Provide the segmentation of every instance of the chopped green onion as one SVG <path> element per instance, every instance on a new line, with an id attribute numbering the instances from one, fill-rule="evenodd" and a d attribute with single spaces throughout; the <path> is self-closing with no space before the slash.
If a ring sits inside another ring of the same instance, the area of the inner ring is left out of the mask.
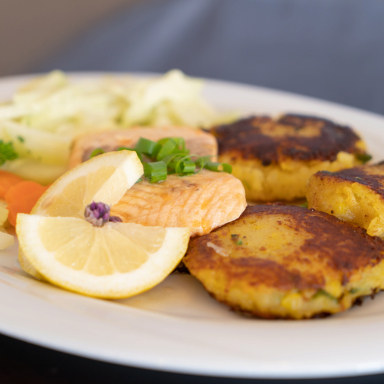
<path id="1" fill-rule="evenodd" d="M 240 240 L 240 235 L 238 234 L 231 234 L 231 238 L 235 243 L 237 245 L 243 245 L 243 243 L 241 239 Z"/>
<path id="2" fill-rule="evenodd" d="M 179 176 L 185 176 L 197 173 L 201 171 L 204 167 L 209 170 L 218 172 L 223 171 L 228 173 L 232 173 L 232 168 L 229 164 L 212 162 L 210 160 L 212 156 L 205 156 L 201 157 L 193 154 L 189 154 L 189 150 L 185 146 L 185 139 L 177 137 L 160 139 L 156 142 L 146 139 L 140 138 L 134 149 L 122 147 L 117 150 L 132 150 L 136 152 L 144 166 L 145 175 L 151 183 L 159 181 L 166 180 L 167 174 L 172 174 L 176 173 Z M 142 154 L 149 158 L 149 162 L 144 162 Z"/>
<path id="3" fill-rule="evenodd" d="M 223 171 L 229 173 L 233 172 L 232 171 L 232 166 L 226 163 L 213 162 L 209 162 L 205 164 L 204 167 L 205 168 L 212 171 L 218 172 Z M 223 169 L 220 169 L 221 168 Z"/>
<path id="4" fill-rule="evenodd" d="M 92 158 L 101 154 L 104 154 L 105 152 L 104 150 L 100 148 L 97 148 L 93 150 L 90 155 L 90 158 Z"/>
<path id="5" fill-rule="evenodd" d="M 175 166 L 174 160 L 181 156 L 178 154 L 172 154 L 164 156 L 162 160 L 161 161 L 165 162 L 167 166 L 170 170 L 174 170 Z"/>
<path id="6" fill-rule="evenodd" d="M 141 153 L 150 157 L 153 157 L 153 155 L 158 146 L 159 145 L 155 142 L 141 137 L 137 143 L 135 147 L 135 149 L 136 151 Z"/>
<path id="7" fill-rule="evenodd" d="M 160 142 L 164 140 L 164 139 L 160 140 L 159 143 L 161 145 L 161 149 L 158 152 L 156 156 L 156 160 L 161 160 L 166 156 L 173 153 L 177 153 L 180 151 L 177 151 L 177 144 L 174 140 L 170 138 L 171 139 L 166 139 L 167 140 L 163 143 Z"/>
<path id="8" fill-rule="evenodd" d="M 177 161 L 176 162 L 176 158 L 173 163 L 175 164 L 174 167 L 175 172 L 179 175 L 184 175 L 184 171 L 183 170 L 184 166 L 181 164 L 184 163 L 186 161 L 190 161 L 190 156 L 188 155 L 181 157 L 177 159 Z"/>
<path id="9" fill-rule="evenodd" d="M 193 161 L 189 160 L 185 160 L 180 163 L 180 169 L 183 174 L 189 174 L 194 172 L 196 168 L 196 164 Z"/>
<path id="10" fill-rule="evenodd" d="M 25 141 L 25 138 L 21 136 L 17 136 L 17 139 L 22 143 L 26 142 Z"/>
<path id="11" fill-rule="evenodd" d="M 312 298 L 317 298 L 321 296 L 324 296 L 332 300 L 333 300 L 337 301 L 337 297 L 336 297 L 332 295 L 326 291 L 322 289 L 319 289 L 316 293 Z"/>
<path id="12" fill-rule="evenodd" d="M 190 151 L 186 149 L 185 144 L 185 140 L 183 138 L 175 137 L 176 138 L 172 138 L 176 143 L 178 150 L 182 152 L 188 152 Z"/>
<path id="13" fill-rule="evenodd" d="M 162 161 L 157 161 L 159 162 L 145 163 L 144 164 L 144 176 L 148 178 L 149 182 L 153 183 L 161 181 L 166 180 L 167 176 L 167 168 L 166 164 Z"/>
<path id="14" fill-rule="evenodd" d="M 195 161 L 196 165 L 202 168 L 204 168 L 204 165 L 208 163 L 209 162 L 210 162 L 212 156 L 203 156 L 201 157 L 200 157 Z"/>
<path id="15" fill-rule="evenodd" d="M 356 153 L 356 158 L 364 164 L 368 162 L 368 161 L 372 159 L 372 156 L 366 153 L 358 153 L 357 155 Z"/>

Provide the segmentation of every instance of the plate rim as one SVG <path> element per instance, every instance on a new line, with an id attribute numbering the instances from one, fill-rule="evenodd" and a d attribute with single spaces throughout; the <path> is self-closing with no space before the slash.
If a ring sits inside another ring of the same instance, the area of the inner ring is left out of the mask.
<path id="1" fill-rule="evenodd" d="M 17 292 L 18 288 L 12 285 L 12 278 L 0 271 L 0 306 L 6 310 L 10 318 L 0 318 L 0 332 L 8 336 L 48 348 L 84 357 L 116 364 L 133 366 L 145 369 L 150 369 L 196 375 L 203 375 L 221 377 L 282 379 L 339 377 L 384 373 L 384 352 L 380 360 L 354 368 L 348 367 L 334 368 L 324 372 L 324 367 L 320 370 L 290 368 L 282 364 L 279 372 L 274 372 L 270 370 L 251 369 L 240 371 L 238 366 L 235 370 L 229 367 L 224 371 L 220 371 L 216 368 L 202 367 L 198 368 L 188 364 L 178 365 L 163 361 L 146 361 L 142 359 L 133 359 L 129 361 L 112 356 L 102 355 L 86 348 L 77 349 L 66 344 L 58 345 L 51 338 L 51 341 L 41 336 L 36 337 L 29 331 L 20 328 L 16 319 L 21 309 L 5 299 L 4 292 Z M 301 102 L 307 102 L 319 104 L 324 108 L 340 110 L 347 114 L 357 114 L 368 119 L 379 120 L 384 125 L 384 116 L 375 113 L 336 103 L 279 90 L 233 82 L 202 78 L 208 87 L 231 87 L 248 91 L 252 93 L 256 91 L 269 95 L 268 97 L 287 98 Z M 156 76 L 161 75 L 156 73 L 134 72 L 65 72 L 71 77 L 77 78 L 86 77 L 98 77 L 106 74 L 119 75 L 129 75 L 141 77 L 146 76 Z M 23 81 L 41 74 L 37 73 L 14 76 L 0 77 L 0 90 L 4 83 L 10 83 Z M 373 319 L 373 324 L 381 323 L 379 319 Z M 77 295 L 63 291 L 65 295 Z M 81 318 L 88 318 L 83 315 L 77 315 Z M 335 319 L 336 324 L 341 319 Z M 133 311 L 142 311 L 137 309 Z"/>

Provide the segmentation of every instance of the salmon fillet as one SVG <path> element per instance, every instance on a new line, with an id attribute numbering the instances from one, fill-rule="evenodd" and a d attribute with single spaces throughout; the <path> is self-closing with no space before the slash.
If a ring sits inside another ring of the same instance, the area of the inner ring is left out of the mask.
<path id="1" fill-rule="evenodd" d="M 126 147 L 133 148 L 141 137 L 154 141 L 169 137 L 180 137 L 185 139 L 187 149 L 189 149 L 191 154 L 195 154 L 201 156 L 216 156 L 218 151 L 215 136 L 198 129 L 183 127 L 158 127 L 150 128 L 134 127 L 123 130 L 116 130 L 94 133 L 81 136 L 74 141 L 71 152 L 69 162 L 69 167 L 71 168 L 89 159 L 90 155 L 95 148 L 100 148 L 107 152 L 115 150 L 121 147 Z"/>
<path id="2" fill-rule="evenodd" d="M 190 176 L 182 177 L 170 174 L 164 182 L 152 184 L 145 180 L 135 184 L 132 188 L 128 190 L 120 201 L 111 207 L 111 214 L 119 217 L 126 223 L 136 223 L 148 226 L 179 227 L 190 227 L 192 236 L 208 234 L 214 229 L 239 217 L 246 207 L 245 192 L 241 182 L 233 176 L 224 172 L 214 172 L 203 169 L 201 172 Z"/>

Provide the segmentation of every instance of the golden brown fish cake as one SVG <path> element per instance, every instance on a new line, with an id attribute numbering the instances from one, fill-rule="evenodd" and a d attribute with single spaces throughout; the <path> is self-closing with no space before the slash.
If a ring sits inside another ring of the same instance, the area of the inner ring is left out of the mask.
<path id="1" fill-rule="evenodd" d="M 275 119 L 266 116 L 252 117 L 231 124 L 215 127 L 210 131 L 218 139 L 219 149 L 219 161 L 228 163 L 233 166 L 233 175 L 237 177 L 243 182 L 248 200 L 258 201 L 273 201 L 280 200 L 289 201 L 305 197 L 306 184 L 310 176 L 320 170 L 336 171 L 362 164 L 362 160 L 366 154 L 364 142 L 360 138 L 351 128 L 336 124 L 328 120 L 315 117 L 288 114 Z"/>
<path id="2" fill-rule="evenodd" d="M 207 234 L 216 228 L 230 221 L 237 219 L 246 207 L 246 202 L 244 189 L 240 181 L 230 174 L 223 172 L 212 172 L 205 169 L 198 173 L 190 176 L 180 177 L 176 175 L 169 175 L 165 181 L 160 183 L 150 183 L 144 180 L 136 184 L 126 192 L 120 201 L 111 207 L 111 214 L 119 217 L 125 222 L 131 222 L 149 226 L 178 227 L 189 227 L 191 231 L 191 236 Z"/>
<path id="3" fill-rule="evenodd" d="M 318 172 L 310 178 L 308 185 L 307 194 L 308 206 L 317 210 L 322 211 L 335 216 L 342 220 L 350 222 L 366 229 L 369 235 L 384 237 L 384 163 L 380 163 L 375 165 L 367 165 L 344 170 L 335 173 L 325 172 Z"/>
<path id="4" fill-rule="evenodd" d="M 191 239 L 188 251 L 183 260 L 192 275 L 199 279 L 212 296 L 236 310 L 244 311 L 263 318 L 310 318 L 317 315 L 332 314 L 348 309 L 359 298 L 376 292 L 384 288 L 384 242 L 381 238 L 368 236 L 364 230 L 322 212 L 298 207 L 279 204 L 249 206 L 238 219 L 204 236 Z"/>
<path id="5" fill-rule="evenodd" d="M 191 154 L 195 154 L 201 156 L 211 156 L 215 157 L 217 154 L 217 143 L 215 138 L 210 134 L 201 130 L 187 127 L 154 127 L 150 128 L 134 127 L 133 128 L 100 132 L 84 135 L 76 139 L 72 146 L 69 162 L 69 167 L 71 168 L 89 159 L 92 152 L 95 148 L 100 148 L 107 152 L 115 150 L 121 147 L 133 148 L 141 137 L 154 141 L 169 137 L 181 137 L 185 139 L 187 149 L 189 149 Z"/>

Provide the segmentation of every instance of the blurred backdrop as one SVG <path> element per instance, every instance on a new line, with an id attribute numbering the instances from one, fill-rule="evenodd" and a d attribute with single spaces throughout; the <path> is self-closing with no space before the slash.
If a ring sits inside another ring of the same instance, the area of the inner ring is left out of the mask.
<path id="1" fill-rule="evenodd" d="M 71 0 L 62 1 L 42 0 L 3 0 L 0 16 L 0 46 L 2 53 L 0 64 L 0 75 L 52 70 L 57 68 L 65 70 L 140 71 L 163 72 L 173 68 L 180 68 L 189 75 L 236 81 L 279 89 L 321 98 L 384 114 L 384 1 L 378 0 L 144 0 Z"/>
<path id="2" fill-rule="evenodd" d="M 5 76 L 33 71 L 37 65 L 58 52 L 72 42 L 76 41 L 77 37 L 91 28 L 122 9 L 140 1 L 138 0 L 67 0 L 63 1 L 57 0 L 1 0 L 0 23 L 0 76 Z"/>

